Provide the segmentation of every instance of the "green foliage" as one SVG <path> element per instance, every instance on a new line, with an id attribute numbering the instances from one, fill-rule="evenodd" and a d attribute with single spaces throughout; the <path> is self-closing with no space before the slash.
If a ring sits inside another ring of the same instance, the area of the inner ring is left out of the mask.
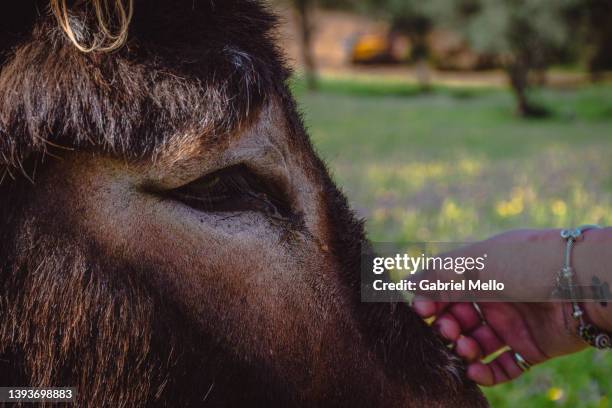
<path id="1" fill-rule="evenodd" d="M 425 34 L 432 27 L 432 17 L 430 7 L 431 2 L 415 0 L 371 0 L 378 7 L 387 15 L 392 24 L 393 29 L 410 34 Z"/>
<path id="2" fill-rule="evenodd" d="M 434 20 L 434 15 L 435 7 L 432 7 L 435 1 L 403 0 L 347 0 L 352 2 L 352 9 L 387 19 L 390 23 L 393 30 L 401 32 L 410 36 L 423 36 L 432 28 Z"/>
<path id="3" fill-rule="evenodd" d="M 561 61 L 571 48 L 571 38 L 576 35 L 567 17 L 582 0 L 456 0 L 455 8 L 449 8 L 449 12 L 440 15 L 442 19 L 452 23 L 462 31 L 473 49 L 496 56 L 505 67 L 508 73 L 511 85 L 517 99 L 517 112 L 523 116 L 545 116 L 548 112 L 530 101 L 527 94 L 530 83 L 530 75 L 532 70 L 544 71 L 552 63 Z"/>
<path id="4" fill-rule="evenodd" d="M 610 380 L 612 373 L 612 358 L 603 351 L 589 350 L 578 354 L 551 361 L 534 369 L 515 382 L 491 388 L 484 389 L 485 393 L 491 404 L 495 408 L 531 407 L 554 408 L 578 408 L 582 407 L 599 408 L 609 408 L 611 395 Z"/>
<path id="5" fill-rule="evenodd" d="M 335 9 L 353 10 L 355 7 L 353 0 L 317 0 L 318 5 L 324 8 Z"/>
<path id="6" fill-rule="evenodd" d="M 466 37 L 475 50 L 505 56 L 510 56 L 516 58 L 517 53 L 528 53 L 533 60 L 541 64 L 549 64 L 569 42 L 572 32 L 571 27 L 566 18 L 567 12 L 580 0 L 481 0 L 467 13 L 459 6 L 458 11 L 462 14 L 457 20 L 464 23 L 463 27 Z"/>

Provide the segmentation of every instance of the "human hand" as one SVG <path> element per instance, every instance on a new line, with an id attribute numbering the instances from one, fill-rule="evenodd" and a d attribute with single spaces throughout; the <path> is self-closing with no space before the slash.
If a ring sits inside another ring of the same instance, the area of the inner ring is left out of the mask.
<path id="1" fill-rule="evenodd" d="M 429 300 L 418 296 L 413 302 L 413 308 L 423 318 L 435 318 L 433 325 L 446 340 L 453 343 L 455 352 L 466 361 L 468 377 L 482 385 L 494 385 L 511 380 L 521 375 L 523 371 L 517 362 L 516 352 L 531 365 L 539 364 L 553 357 L 578 351 L 587 346 L 574 333 L 567 302 L 535 302 L 491 301 L 479 302 L 476 307 L 470 302 L 445 302 Z M 556 273 L 561 264 L 563 245 L 556 230 L 544 231 L 522 230 L 508 232 L 479 243 L 453 251 L 452 256 L 470 256 L 487 253 L 489 260 L 493 260 L 486 270 L 480 272 L 480 279 L 501 279 L 511 290 L 505 295 L 525 297 L 525 293 L 517 293 L 522 290 L 537 299 L 539 288 L 553 287 Z M 481 360 L 506 346 L 511 349 L 502 353 L 493 360 L 486 363 Z"/>

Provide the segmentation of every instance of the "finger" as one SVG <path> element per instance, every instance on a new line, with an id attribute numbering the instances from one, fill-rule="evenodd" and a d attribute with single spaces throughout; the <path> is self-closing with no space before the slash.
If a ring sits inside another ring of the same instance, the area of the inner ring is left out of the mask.
<path id="1" fill-rule="evenodd" d="M 507 351 L 498 356 L 495 360 L 500 366 L 504 371 L 509 379 L 514 379 L 518 377 L 523 373 L 522 369 L 518 366 L 514 357 L 513 352 Z"/>
<path id="2" fill-rule="evenodd" d="M 488 364 L 485 364 L 481 362 L 477 362 L 469 365 L 467 371 L 468 378 L 483 386 L 490 386 L 509 381 L 510 379 L 503 369 L 501 367 L 498 362 L 494 361 Z"/>
<path id="3" fill-rule="evenodd" d="M 490 366 L 495 378 L 495 384 L 508 381 L 521 375 L 522 371 L 514 359 L 513 351 L 507 351 L 497 356 L 497 358 L 488 364 Z M 505 344 L 488 325 L 483 325 L 474 330 L 470 335 L 477 343 L 480 347 L 485 357 L 501 349 Z"/>
<path id="4" fill-rule="evenodd" d="M 495 380 L 493 372 L 491 367 L 480 362 L 475 362 L 477 363 L 470 364 L 467 369 L 467 374 L 468 378 L 480 385 L 487 386 L 491 386 L 495 384 Z"/>
<path id="5" fill-rule="evenodd" d="M 445 313 L 436 319 L 433 325 L 436 330 L 445 338 L 451 342 L 455 342 L 459 337 L 461 333 L 459 324 L 453 315 L 449 313 Z"/>
<path id="6" fill-rule="evenodd" d="M 460 303 L 454 304 L 450 307 L 450 311 L 457 320 L 461 328 L 461 331 L 465 333 L 469 332 L 473 330 L 477 327 L 482 324 L 482 320 L 480 315 L 472 303 L 467 303 L 464 302 Z"/>
<path id="7" fill-rule="evenodd" d="M 472 337 L 479 345 L 482 351 L 483 356 L 485 357 L 495 352 L 505 346 L 505 345 L 502 341 L 488 325 L 482 325 L 473 330 L 469 335 L 469 337 Z"/>
<path id="8" fill-rule="evenodd" d="M 423 297 L 417 296 L 412 300 L 412 307 L 419 316 L 423 318 L 428 318 L 437 315 L 442 312 L 447 308 L 448 304 L 447 302 L 439 302 L 433 301 Z"/>
<path id="9" fill-rule="evenodd" d="M 415 297 L 412 302 L 412 308 L 420 317 L 424 318 L 428 318 L 434 316 L 436 311 L 436 305 L 434 301 L 433 301 L 418 297 Z"/>
<path id="10" fill-rule="evenodd" d="M 480 347 L 477 342 L 473 338 L 466 336 L 460 336 L 456 343 L 455 351 L 459 356 L 467 362 L 470 363 L 477 361 L 481 357 L 482 353 Z"/>
<path id="11" fill-rule="evenodd" d="M 505 344 L 511 345 L 512 349 L 520 353 L 528 361 L 533 364 L 546 360 L 546 357 L 536 345 L 526 324 L 523 316 L 508 304 L 500 303 L 489 303 L 483 312 L 487 321 L 495 322 L 495 332 L 497 337 Z"/>
<path id="12" fill-rule="evenodd" d="M 494 383 L 495 385 L 509 381 L 510 379 L 506 372 L 503 369 L 497 360 L 491 361 L 488 365 L 493 373 L 494 379 Z"/>

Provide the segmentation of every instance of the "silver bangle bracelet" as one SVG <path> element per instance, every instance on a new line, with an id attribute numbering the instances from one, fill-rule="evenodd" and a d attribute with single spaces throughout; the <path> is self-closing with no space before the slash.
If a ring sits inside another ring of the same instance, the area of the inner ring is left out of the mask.
<path id="1" fill-rule="evenodd" d="M 576 292 L 575 277 L 575 273 L 571 261 L 572 249 L 577 240 L 587 231 L 591 229 L 600 229 L 603 227 L 596 225 L 584 225 L 574 229 L 565 229 L 561 231 L 560 235 L 566 242 L 564 258 L 564 264 L 557 277 L 557 289 L 567 295 L 571 302 L 573 319 L 578 322 L 577 335 L 588 344 L 596 348 L 601 349 L 612 348 L 612 342 L 610 334 L 603 331 L 586 321 L 583 309 L 577 301 L 578 296 Z"/>

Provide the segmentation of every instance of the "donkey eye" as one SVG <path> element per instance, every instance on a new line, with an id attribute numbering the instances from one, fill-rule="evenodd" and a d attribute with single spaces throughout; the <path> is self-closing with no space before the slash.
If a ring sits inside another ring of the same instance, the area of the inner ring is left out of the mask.
<path id="1" fill-rule="evenodd" d="M 262 213 L 274 218 L 279 218 L 291 220 L 293 216 L 287 196 L 282 189 L 269 180 L 263 179 L 252 172 L 244 165 L 237 165 L 213 173 L 200 178 L 190 183 L 165 193 L 170 198 L 200 211 L 207 212 L 233 212 L 254 211 Z"/>

